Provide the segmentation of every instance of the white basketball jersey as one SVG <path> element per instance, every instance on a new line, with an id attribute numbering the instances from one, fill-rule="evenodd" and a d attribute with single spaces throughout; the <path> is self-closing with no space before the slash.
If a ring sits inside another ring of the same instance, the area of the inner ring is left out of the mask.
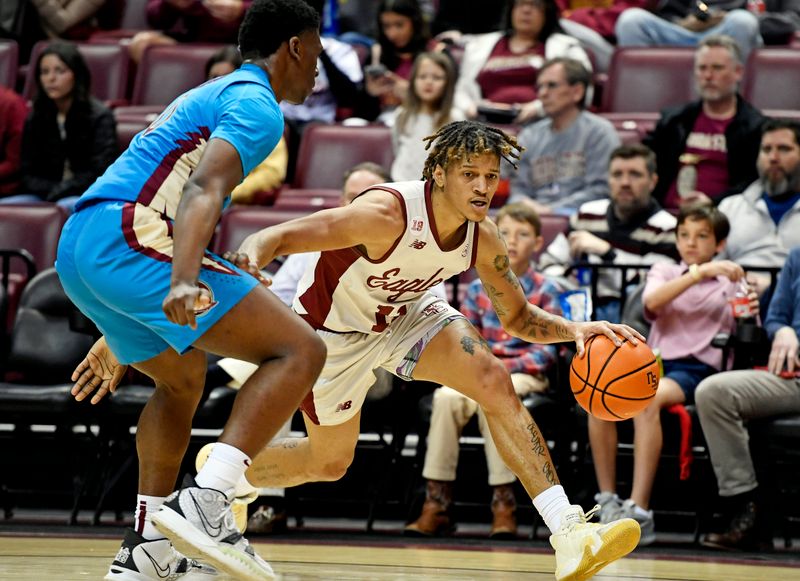
<path id="1" fill-rule="evenodd" d="M 407 304 L 415 302 L 430 288 L 473 266 L 477 251 L 478 224 L 468 221 L 466 236 L 459 246 L 449 251 L 442 251 L 433 215 L 430 182 L 411 181 L 376 186 L 369 189 L 381 189 L 391 193 L 399 199 L 405 210 L 405 230 L 392 247 L 381 259 L 371 260 L 356 247 L 318 253 L 308 266 L 299 285 L 293 308 L 317 329 L 341 332 L 381 333 L 397 318 L 407 314 Z"/>

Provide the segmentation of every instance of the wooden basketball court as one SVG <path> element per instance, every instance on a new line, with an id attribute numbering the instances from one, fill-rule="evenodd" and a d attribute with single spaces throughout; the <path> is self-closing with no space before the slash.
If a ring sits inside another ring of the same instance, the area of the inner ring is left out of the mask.
<path id="1" fill-rule="evenodd" d="M 258 552 L 271 562 L 279 578 L 285 581 L 358 580 L 401 580 L 416 579 L 428 581 L 454 580 L 471 581 L 552 580 L 555 563 L 551 552 L 539 547 L 521 550 L 473 547 L 469 550 L 442 549 L 411 545 L 395 547 L 278 541 L 254 543 Z M 119 545 L 117 539 L 0 536 L 0 581 L 78 581 L 102 579 Z M 778 580 L 783 581 L 800 580 L 800 565 L 798 561 L 783 562 L 734 561 L 718 554 L 691 559 L 649 558 L 635 554 L 608 567 L 594 578 L 610 580 L 731 581 Z"/>

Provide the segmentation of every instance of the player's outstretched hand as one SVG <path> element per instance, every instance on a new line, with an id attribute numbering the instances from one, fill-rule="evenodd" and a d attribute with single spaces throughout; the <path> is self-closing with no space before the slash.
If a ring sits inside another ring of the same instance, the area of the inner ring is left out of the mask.
<path id="1" fill-rule="evenodd" d="M 92 347 L 84 359 L 76 368 L 71 377 L 75 383 L 70 393 L 80 402 L 95 391 L 90 404 L 96 404 L 108 393 L 114 391 L 127 370 L 127 365 L 120 364 L 107 345 L 102 336 Z"/>
<path id="2" fill-rule="evenodd" d="M 246 253 L 239 251 L 235 252 L 230 251 L 223 254 L 223 258 L 233 264 L 237 267 L 249 273 L 266 286 L 270 286 L 272 282 L 269 278 L 265 277 L 263 273 L 259 268 L 257 263 L 250 258 Z"/>
<path id="3" fill-rule="evenodd" d="M 622 343 L 620 336 L 629 340 L 633 345 L 637 345 L 639 341 L 646 341 L 645 337 L 633 328 L 627 325 L 610 323 L 606 321 L 592 321 L 581 323 L 575 323 L 575 339 L 577 354 L 578 357 L 582 357 L 585 349 L 585 341 L 594 335 L 603 334 L 610 338 L 619 347 Z"/>

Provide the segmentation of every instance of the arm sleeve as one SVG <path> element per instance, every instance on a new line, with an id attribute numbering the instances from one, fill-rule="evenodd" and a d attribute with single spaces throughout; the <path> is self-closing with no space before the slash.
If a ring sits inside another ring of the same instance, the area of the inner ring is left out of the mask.
<path id="1" fill-rule="evenodd" d="M 60 34 L 77 24 L 82 22 L 90 17 L 98 11 L 103 5 L 105 0 L 72 0 L 71 2 L 65 3 L 54 0 L 31 0 L 40 17 L 45 24 L 56 33 Z"/>
<path id="2" fill-rule="evenodd" d="M 784 326 L 794 326 L 794 314 L 800 289 L 798 262 L 800 252 L 796 249 L 791 252 L 784 266 L 778 280 L 774 294 L 769 305 L 764 326 L 771 340 L 777 331 Z"/>

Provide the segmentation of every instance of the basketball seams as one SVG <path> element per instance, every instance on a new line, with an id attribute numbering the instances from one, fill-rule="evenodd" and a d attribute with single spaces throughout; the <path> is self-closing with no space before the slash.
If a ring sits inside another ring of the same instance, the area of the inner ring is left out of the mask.
<path id="1" fill-rule="evenodd" d="M 594 384 L 589 384 L 594 388 L 589 398 L 589 411 L 592 412 L 593 408 L 593 402 L 595 394 L 598 390 L 602 394 L 600 397 L 602 406 L 610 413 L 618 417 L 615 413 L 611 412 L 605 404 L 604 398 L 608 385 L 601 389 L 596 386 L 600 383 L 603 374 L 610 364 L 615 356 L 619 351 L 621 347 L 628 339 L 623 339 L 622 345 L 618 346 L 615 345 L 612 351 L 608 354 L 602 367 L 595 380 Z M 588 364 L 591 364 L 591 359 L 589 359 Z M 590 378 L 592 376 L 588 374 Z"/>
<path id="2" fill-rule="evenodd" d="M 638 397 L 637 392 L 644 394 L 648 387 L 652 386 L 652 381 L 643 377 L 640 385 L 635 375 L 655 373 L 658 377 L 657 369 L 652 370 L 657 364 L 657 360 L 645 343 L 643 349 L 636 350 L 630 341 L 621 337 L 622 342 L 620 346 L 616 346 L 604 335 L 594 335 L 586 341 L 586 353 L 583 359 L 574 358 L 570 368 L 570 383 L 577 402 L 592 415 L 600 419 L 614 421 L 629 419 L 635 415 L 653 399 L 654 392 Z M 605 385 L 601 384 L 606 373 L 613 377 Z M 596 378 L 593 378 L 593 370 L 600 366 Z M 649 355 L 648 360 L 643 364 L 641 360 Z M 626 371 L 617 377 L 616 373 L 622 370 Z M 621 393 L 614 393 L 615 388 L 620 389 Z M 631 364 L 636 365 L 636 369 L 630 369 Z M 623 351 L 623 355 L 617 356 L 619 351 Z M 614 361 L 616 365 L 608 367 Z M 601 341 L 593 341 L 599 337 Z"/>

